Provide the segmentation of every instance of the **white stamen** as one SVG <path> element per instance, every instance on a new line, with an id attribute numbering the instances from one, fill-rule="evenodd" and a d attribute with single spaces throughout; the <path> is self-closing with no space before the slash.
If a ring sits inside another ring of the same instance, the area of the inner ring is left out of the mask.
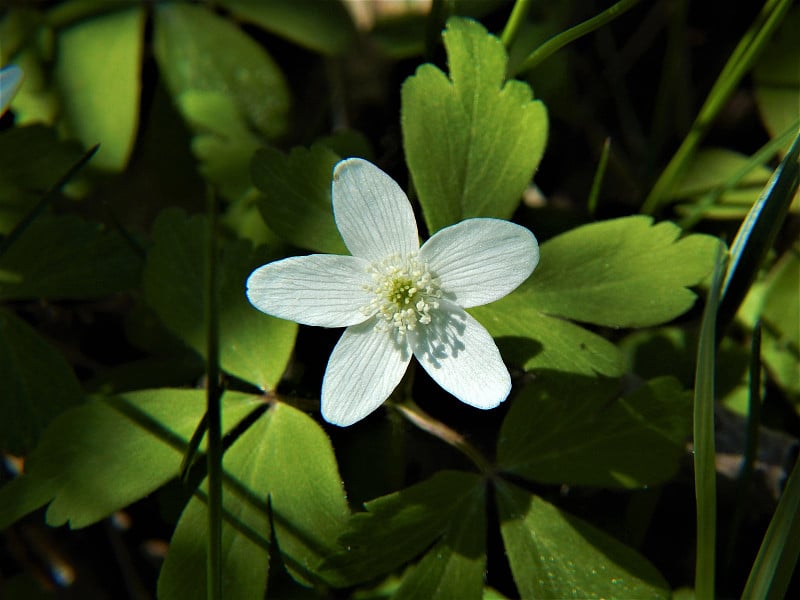
<path id="1" fill-rule="evenodd" d="M 431 322 L 430 311 L 438 308 L 441 295 L 438 280 L 431 274 L 426 263 L 418 258 L 416 252 L 405 256 L 395 255 L 370 265 L 367 270 L 372 275 L 372 284 L 364 287 L 374 294 L 374 298 L 360 310 L 366 315 L 379 317 L 379 326 L 388 331 L 395 329 L 401 336 L 416 328 L 418 324 L 426 325 Z"/>

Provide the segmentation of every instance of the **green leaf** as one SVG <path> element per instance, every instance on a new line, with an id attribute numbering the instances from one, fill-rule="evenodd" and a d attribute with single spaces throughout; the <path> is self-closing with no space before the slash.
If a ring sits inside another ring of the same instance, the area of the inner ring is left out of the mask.
<path id="1" fill-rule="evenodd" d="M 705 148 L 699 152 L 670 192 L 670 197 L 675 198 L 688 199 L 694 202 L 702 202 L 708 194 L 714 194 L 719 188 L 724 190 L 714 204 L 704 208 L 703 215 L 707 218 L 741 218 L 759 196 L 771 173 L 767 167 L 757 164 L 746 173 L 732 188 L 726 189 L 728 182 L 739 177 L 740 173 L 749 167 L 750 158 L 739 153 L 721 148 Z M 676 207 L 679 212 L 686 214 L 698 209 L 694 204 L 683 204 Z"/>
<path id="2" fill-rule="evenodd" d="M 658 378 L 623 396 L 618 392 L 616 381 L 581 377 L 570 374 L 548 372 L 537 374 L 536 379 L 524 388 L 515 399 L 501 429 L 497 448 L 498 464 L 504 471 L 541 483 L 613 487 L 639 487 L 664 482 L 674 475 L 685 452 L 685 442 L 691 431 L 691 395 L 672 377 Z"/>
<path id="3" fill-rule="evenodd" d="M 486 502 L 483 486 L 479 492 L 472 495 L 468 502 L 462 502 L 453 516 L 451 524 L 439 542 L 431 548 L 417 565 L 413 566 L 403 579 L 401 586 L 392 598 L 413 600 L 419 598 L 446 600 L 450 598 L 465 600 L 472 598 L 479 599 L 483 597 L 483 583 L 486 566 Z"/>
<path id="4" fill-rule="evenodd" d="M 720 241 L 711 236 L 695 234 L 679 238 L 681 231 L 674 223 L 664 222 L 653 225 L 651 217 L 632 216 L 582 226 L 551 239 L 542 245 L 539 265 L 533 275 L 522 287 L 532 306 L 547 314 L 589 323 L 614 327 L 640 327 L 653 325 L 674 319 L 694 305 L 696 295 L 686 288 L 700 283 L 712 270 L 715 253 Z"/>
<path id="5" fill-rule="evenodd" d="M 222 196 L 229 200 L 236 200 L 252 189 L 250 174 L 250 163 L 253 153 L 262 145 L 257 136 L 250 132 L 232 97 L 219 92 L 188 90 L 177 99 L 181 111 L 193 129 L 197 134 L 192 141 L 192 152 L 201 161 L 200 171 L 207 180 L 215 184 Z"/>
<path id="6" fill-rule="evenodd" d="M 70 366 L 62 355 L 40 337 L 34 329 L 8 311 L 0 309 L 0 379 L 3 383 L 0 387 L 0 448 L 16 454 L 27 454 L 35 444 L 46 425 L 62 411 L 78 403 L 83 398 L 83 391 Z"/>
<path id="7" fill-rule="evenodd" d="M 264 389 L 275 388 L 286 367 L 293 347 L 297 329 L 296 324 L 263 314 L 251 306 L 245 297 L 245 280 L 252 270 L 270 259 L 258 250 L 254 252 L 249 242 L 237 240 L 224 244 L 218 268 L 220 322 L 219 335 L 220 361 L 223 369 Z M 146 299 L 170 331 L 203 356 L 206 351 L 205 333 L 203 329 L 204 301 L 204 266 L 208 231 L 204 216 L 187 217 L 180 210 L 168 209 L 161 214 L 155 223 L 153 235 L 154 244 L 148 255 L 143 276 Z"/>
<path id="8" fill-rule="evenodd" d="M 469 309 L 470 313 L 483 324 L 496 340 L 504 358 L 528 371 L 547 369 L 562 371 L 591 376 L 597 374 L 609 377 L 620 377 L 624 371 L 622 356 L 616 346 L 604 338 L 577 325 L 559 318 L 547 316 L 536 309 L 527 294 L 519 290 L 490 305 Z"/>
<path id="9" fill-rule="evenodd" d="M 329 0 L 322 2 L 315 0 L 272 0 L 268 2 L 252 2 L 252 0 L 223 0 L 219 3 L 241 20 L 251 23 L 307 48 L 329 55 L 340 55 L 347 51 L 355 41 L 356 33 L 352 20 L 343 4 L 337 0 Z"/>
<path id="10" fill-rule="evenodd" d="M 469 310 L 497 340 L 506 359 L 522 366 L 525 370 L 550 369 L 588 375 L 620 376 L 623 371 L 622 358 L 615 346 L 603 338 L 563 319 L 570 319 L 614 327 L 630 327 L 651 325 L 672 319 L 691 307 L 696 296 L 685 287 L 701 282 L 711 269 L 714 251 L 720 242 L 715 238 L 703 235 L 689 235 L 677 241 L 681 229 L 668 221 L 653 226 L 650 217 L 634 216 L 582 226 L 541 244 L 539 264 L 531 277 L 513 293 L 492 304 Z"/>
<path id="11" fill-rule="evenodd" d="M 348 531 L 340 540 L 346 550 L 329 558 L 323 565 L 323 572 L 332 572 L 350 583 L 363 582 L 394 569 L 417 556 L 438 539 L 446 535 L 469 548 L 475 548 L 475 539 L 464 538 L 458 532 L 462 524 L 459 518 L 484 495 L 484 481 L 477 475 L 455 471 L 440 471 L 429 479 L 405 489 L 365 503 L 366 512 L 353 514 Z M 418 577 L 426 578 L 429 571 L 427 567 Z M 456 570 L 467 565 L 454 563 Z"/>
<path id="12" fill-rule="evenodd" d="M 784 19 L 780 28 L 763 53 L 753 70 L 753 78 L 755 83 L 754 94 L 763 121 L 772 137 L 777 137 L 797 120 L 800 103 L 800 70 L 797 66 L 797 58 L 800 54 L 800 39 L 796 34 L 800 26 L 800 9 L 795 7 Z"/>
<path id="13" fill-rule="evenodd" d="M 11 486 L 0 487 L 0 503 L 5 509 L 0 515 L 0 530 L 52 498 L 47 514 L 48 525 L 59 526 L 68 522 L 72 528 L 84 527 L 145 496 L 163 485 L 178 474 L 185 445 L 205 412 L 205 393 L 201 390 L 161 389 L 132 393 L 104 400 L 96 399 L 63 413 L 50 423 L 39 444 L 26 462 L 26 473 Z M 227 432 L 262 402 L 258 397 L 230 392 L 223 398 L 223 421 Z"/>
<path id="14" fill-rule="evenodd" d="M 54 185 L 80 158 L 82 154 L 80 146 L 74 142 L 59 142 L 53 129 L 39 125 L 33 125 L 24 127 L 15 127 L 0 134 L 0 233 L 7 233 L 46 191 Z"/>
<path id="15" fill-rule="evenodd" d="M 267 226 L 279 235 L 296 246 L 324 253 L 349 254 L 334 222 L 331 201 L 331 187 L 333 168 L 340 158 L 332 151 L 322 145 L 314 145 L 310 149 L 295 147 L 288 156 L 273 148 L 265 147 L 256 152 L 251 165 L 253 183 L 264 194 L 259 200 L 259 208 Z"/>
<path id="16" fill-rule="evenodd" d="M 521 598 L 668 598 L 670 594 L 668 585 L 658 571 L 643 557 L 628 547 L 582 520 L 563 512 L 547 502 L 507 482 L 499 481 L 497 485 L 497 497 L 502 535 L 514 579 Z"/>
<path id="17" fill-rule="evenodd" d="M 137 286 L 139 279 L 140 259 L 120 235 L 74 216 L 41 215 L 30 225 L 0 258 L 0 299 L 46 298 L 51 299 L 86 299 L 102 297 Z"/>
<path id="18" fill-rule="evenodd" d="M 247 123 L 269 138 L 281 135 L 286 127 L 290 99 L 287 84 L 278 66 L 262 47 L 235 26 L 202 6 L 170 3 L 157 5 L 155 12 L 154 52 L 162 73 L 174 98 L 179 100 L 183 93 L 190 90 L 222 93 L 231 97 Z"/>
<path id="19" fill-rule="evenodd" d="M 305 414 L 283 403 L 276 403 L 242 435 L 225 454 L 224 521 L 222 548 L 225 597 L 250 598 L 262 597 L 266 588 L 271 536 L 270 513 L 275 537 L 285 565 L 297 580 L 306 585 L 319 582 L 318 568 L 323 558 L 339 549 L 337 539 L 347 524 L 350 513 L 330 442 L 320 426 Z M 170 544 L 170 550 L 159 580 L 159 598 L 204 598 L 206 591 L 205 576 L 208 516 L 203 494 L 189 501 Z"/>
<path id="20" fill-rule="evenodd" d="M 60 91 L 65 120 L 68 126 L 82 141 L 87 148 L 99 143 L 102 147 L 92 162 L 97 167 L 117 171 L 122 170 L 127 163 L 135 141 L 138 124 L 141 68 L 144 27 L 144 10 L 142 6 L 81 21 L 59 33 L 55 77 Z"/>
<path id="21" fill-rule="evenodd" d="M 224 498 L 224 516 L 221 545 L 222 565 L 222 589 L 226 598 L 263 598 L 265 593 L 269 570 L 269 521 L 265 507 L 263 513 L 254 510 L 226 490 Z M 180 517 L 170 542 L 169 549 L 159 575 L 157 593 L 158 597 L 164 600 L 177 600 L 207 597 L 207 555 L 209 524 L 207 504 L 195 495 L 190 500 Z M 250 530 L 246 536 L 238 528 L 254 526 L 256 521 L 266 533 L 262 540 L 256 541 Z M 247 518 L 246 526 L 241 522 Z"/>
<path id="22" fill-rule="evenodd" d="M 337 541 L 347 526 L 350 513 L 330 440 L 318 424 L 302 412 L 284 403 L 277 403 L 253 430 L 249 444 L 257 449 L 262 476 L 268 492 L 275 536 L 285 565 L 296 581 L 309 584 L 320 578 L 322 560 L 341 548 Z M 334 577 L 328 581 L 335 584 L 339 579 Z"/>
<path id="23" fill-rule="evenodd" d="M 431 64 L 424 64 L 403 84 L 401 117 L 406 158 L 430 233 L 466 218 L 479 216 L 510 218 L 541 159 L 546 141 L 548 125 L 546 109 L 540 101 L 533 101 L 530 86 L 519 81 L 504 81 L 507 57 L 501 42 L 476 22 L 461 18 L 451 18 L 443 35 L 450 69 L 450 77 Z"/>

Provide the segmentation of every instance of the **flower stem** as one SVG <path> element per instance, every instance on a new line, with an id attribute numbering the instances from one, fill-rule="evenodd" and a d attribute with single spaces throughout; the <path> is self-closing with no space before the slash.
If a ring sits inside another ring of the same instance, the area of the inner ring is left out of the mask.
<path id="1" fill-rule="evenodd" d="M 222 393 L 219 378 L 218 310 L 217 291 L 217 233 L 218 221 L 215 192 L 209 188 L 208 197 L 209 227 L 208 236 L 208 251 L 206 267 L 206 290 L 207 296 L 205 320 L 207 339 L 207 409 L 208 443 L 207 460 L 208 482 L 208 507 L 209 527 L 207 551 L 207 600 L 218 600 L 222 598 L 222 587 L 221 580 L 222 566 L 221 545 L 223 512 L 222 467 L 221 399 Z"/>
<path id="2" fill-rule="evenodd" d="M 424 431 L 442 440 L 464 454 L 483 474 L 490 475 L 494 472 L 494 467 L 489 460 L 462 435 L 445 424 L 424 412 L 413 400 L 407 398 L 402 401 L 391 405 L 412 423 Z"/>

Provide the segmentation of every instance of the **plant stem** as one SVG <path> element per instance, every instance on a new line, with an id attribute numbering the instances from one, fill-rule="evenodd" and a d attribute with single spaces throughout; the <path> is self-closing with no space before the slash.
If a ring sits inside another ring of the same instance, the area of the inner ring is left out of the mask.
<path id="1" fill-rule="evenodd" d="M 455 448 L 467 457 L 483 474 L 490 475 L 494 472 L 494 468 L 490 461 L 484 457 L 482 453 L 466 440 L 464 436 L 443 423 L 424 412 L 413 400 L 408 398 L 392 405 L 412 423 L 421 429 L 445 442 Z"/>
<path id="2" fill-rule="evenodd" d="M 207 337 L 207 407 L 208 443 L 207 462 L 209 495 L 208 500 L 209 527 L 207 561 L 207 599 L 212 600 L 222 599 L 221 546 L 223 512 L 222 467 L 221 389 L 219 379 L 218 308 L 217 295 L 217 234 L 218 222 L 215 192 L 209 188 L 208 197 L 209 229 L 206 268 L 206 312 L 205 316 Z"/>
<path id="3" fill-rule="evenodd" d="M 689 132 L 672 158 L 653 186 L 641 209 L 641 213 L 652 214 L 662 203 L 676 180 L 680 177 L 712 123 L 742 78 L 747 72 L 778 26 L 789 7 L 791 0 L 767 0 L 758 18 L 742 38 L 717 79 L 699 112 Z"/>
<path id="4" fill-rule="evenodd" d="M 530 4 L 530 0 L 517 0 L 501 35 L 501 40 L 505 48 L 509 48 L 513 42 L 526 15 Z"/>
<path id="5" fill-rule="evenodd" d="M 564 46 L 597 29 L 620 16 L 637 4 L 640 0 L 621 0 L 614 5 L 592 18 L 554 36 L 535 49 L 516 70 L 515 75 L 533 69 L 546 59 Z"/>

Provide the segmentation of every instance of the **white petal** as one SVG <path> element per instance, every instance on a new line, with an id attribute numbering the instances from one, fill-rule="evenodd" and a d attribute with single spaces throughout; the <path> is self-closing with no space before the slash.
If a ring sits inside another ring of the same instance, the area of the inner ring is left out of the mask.
<path id="1" fill-rule="evenodd" d="M 253 271 L 247 281 L 247 295 L 250 302 L 258 309 L 270 315 L 308 325 L 327 327 L 343 327 L 363 322 L 369 317 L 359 310 L 368 304 L 374 295 L 363 288 L 372 281 L 366 270 L 368 263 L 361 259 L 349 256 L 315 254 L 307 256 L 293 257 L 267 264 Z"/>
<path id="2" fill-rule="evenodd" d="M 441 289 L 450 300 L 465 308 L 482 305 L 496 300 L 510 293 L 530 276 L 539 261 L 539 248 L 536 238 L 528 229 L 504 220 L 481 218 L 469 219 L 440 230 L 425 243 L 420 251 L 420 256 L 439 279 Z"/>
<path id="3" fill-rule="evenodd" d="M 333 211 L 338 229 L 351 254 L 374 262 L 395 254 L 405 255 L 419 249 L 418 233 L 412 208 L 405 194 L 395 181 L 376 166 L 362 159 L 351 158 L 338 163 L 334 170 L 332 189 Z"/>
<path id="4" fill-rule="evenodd" d="M 422 366 L 439 385 L 463 402 L 480 409 L 494 408 L 506 399 L 511 389 L 510 375 L 491 336 L 481 324 L 457 306 L 443 302 L 433 321 L 425 327 L 417 329 L 411 339 L 414 354 Z"/>
<path id="5" fill-rule="evenodd" d="M 348 426 L 364 418 L 380 406 L 398 385 L 407 368 L 411 355 L 406 343 L 399 344 L 389 333 L 375 329 L 375 319 L 346 329 L 333 351 L 329 360 L 322 385 L 321 404 L 322 416 L 330 423 L 341 426 Z"/>

